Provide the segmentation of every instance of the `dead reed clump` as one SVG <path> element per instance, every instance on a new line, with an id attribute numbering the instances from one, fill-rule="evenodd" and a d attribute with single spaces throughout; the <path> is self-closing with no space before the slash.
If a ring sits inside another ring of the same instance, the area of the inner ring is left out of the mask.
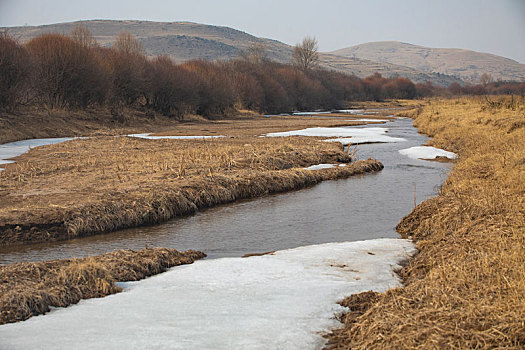
<path id="1" fill-rule="evenodd" d="M 510 128 L 524 118 L 525 98 L 514 98 L 510 104 L 503 98 L 497 103 L 489 103 L 483 99 L 472 98 L 453 100 L 429 100 L 415 120 L 420 131 L 434 136 L 433 145 L 458 152 L 459 158 L 438 196 L 420 204 L 396 226 L 401 235 L 413 238 L 420 252 L 400 271 L 406 287 L 387 291 L 361 316 L 347 323 L 333 340 L 334 348 L 347 349 L 391 348 L 402 349 L 431 348 L 479 349 L 498 348 L 525 348 L 525 342 L 525 233 L 525 130 L 519 127 L 508 134 Z"/>
<path id="2" fill-rule="evenodd" d="M 371 171 L 378 171 L 383 167 L 376 161 L 353 162 L 340 144 L 323 142 L 310 138 L 299 137 L 283 138 L 264 138 L 248 136 L 207 140 L 152 140 L 123 137 L 106 137 L 78 140 L 33 150 L 0 173 L 0 245 L 59 240 L 113 231 L 124 228 L 158 223 L 177 216 L 188 215 L 201 209 L 238 200 L 303 188 L 325 180 L 336 179 Z M 348 166 L 316 172 L 306 171 L 301 168 L 320 163 L 342 163 Z"/>
<path id="3" fill-rule="evenodd" d="M 125 228 L 162 222 L 174 217 L 188 215 L 200 210 L 214 206 L 233 202 L 240 199 L 247 199 L 275 193 L 279 193 L 303 188 L 314 185 L 322 181 L 345 178 L 354 175 L 381 170 L 383 166 L 380 162 L 373 160 L 355 162 L 344 167 L 339 167 L 316 172 L 296 169 L 274 171 L 240 172 L 234 176 L 222 175 L 193 179 L 184 182 L 184 186 L 171 188 L 167 186 L 162 189 L 155 190 L 153 196 L 130 201 L 109 202 L 101 206 L 97 204 L 84 207 L 78 212 L 71 212 L 63 225 L 68 237 L 85 236 Z"/>
<path id="4" fill-rule="evenodd" d="M 0 266 L 0 324 L 10 323 L 27 319 L 32 316 L 42 314 L 49 311 L 51 307 L 64 307 L 78 302 L 82 299 L 107 296 L 121 291 L 115 282 L 120 281 L 135 281 L 162 272 L 171 267 L 191 263 L 206 256 L 203 252 L 189 250 L 182 253 L 174 249 L 158 248 L 150 248 L 137 251 L 121 250 L 99 256 L 80 259 L 47 261 L 32 263 L 18 263 L 6 266 Z"/>

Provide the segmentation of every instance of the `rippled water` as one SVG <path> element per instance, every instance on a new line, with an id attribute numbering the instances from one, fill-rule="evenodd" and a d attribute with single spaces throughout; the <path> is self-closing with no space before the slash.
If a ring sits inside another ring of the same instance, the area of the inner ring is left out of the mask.
<path id="1" fill-rule="evenodd" d="M 390 129 L 389 136 L 406 138 L 407 142 L 361 145 L 357 147 L 357 156 L 362 159 L 370 157 L 380 160 L 386 167 L 381 172 L 356 176 L 344 180 L 328 181 L 307 189 L 234 203 L 213 208 L 200 212 L 193 216 L 174 219 L 161 225 L 124 230 L 112 233 L 62 242 L 0 248 L 0 264 L 16 262 L 76 257 L 101 254 L 117 249 L 135 249 L 158 246 L 180 249 L 196 249 L 205 251 L 209 257 L 238 256 L 250 253 L 284 249 L 320 243 L 354 241 L 366 239 L 399 237 L 394 228 L 401 218 L 410 212 L 414 205 L 437 193 L 439 187 L 446 177 L 451 164 L 412 159 L 399 154 L 398 150 L 424 144 L 428 138 L 419 134 L 409 119 L 398 119 L 384 125 Z"/>

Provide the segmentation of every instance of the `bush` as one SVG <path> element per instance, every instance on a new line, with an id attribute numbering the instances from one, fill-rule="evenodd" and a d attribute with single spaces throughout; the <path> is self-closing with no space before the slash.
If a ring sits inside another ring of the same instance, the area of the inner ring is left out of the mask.
<path id="1" fill-rule="evenodd" d="M 93 51 L 70 38 L 59 34 L 46 34 L 29 41 L 27 47 L 35 63 L 34 76 L 34 86 L 38 99 L 50 108 L 84 108 L 92 104 L 103 104 L 108 86 L 108 74 L 103 70 L 102 66 Z"/>
<path id="2" fill-rule="evenodd" d="M 193 73 L 200 78 L 201 82 L 198 93 L 199 95 L 199 105 L 197 111 L 200 115 L 207 116 L 224 115 L 234 108 L 236 97 L 232 79 L 227 70 L 227 66 L 220 63 L 213 63 L 202 60 L 196 60 L 185 63 L 181 66 Z"/>
<path id="3" fill-rule="evenodd" d="M 109 99 L 112 105 L 126 105 L 130 106 L 140 102 L 145 103 L 148 87 L 148 80 L 147 78 L 150 67 L 147 60 L 143 55 L 125 52 L 111 48 L 109 49 L 103 49 L 99 50 L 109 73 L 110 85 Z"/>
<path id="4" fill-rule="evenodd" d="M 5 33 L 0 35 L 0 108 L 9 111 L 14 109 L 24 100 L 28 98 L 29 88 L 29 79 L 31 64 L 28 52 L 24 47 L 18 44 L 15 40 Z"/>
<path id="5" fill-rule="evenodd" d="M 173 116 L 179 119 L 183 118 L 185 114 L 194 113 L 198 109 L 199 97 L 195 92 L 199 90 L 201 83 L 199 77 L 194 73 L 174 64 L 168 57 L 161 56 L 152 61 L 152 72 L 150 84 L 150 98 L 151 104 L 155 110 L 167 116 Z"/>

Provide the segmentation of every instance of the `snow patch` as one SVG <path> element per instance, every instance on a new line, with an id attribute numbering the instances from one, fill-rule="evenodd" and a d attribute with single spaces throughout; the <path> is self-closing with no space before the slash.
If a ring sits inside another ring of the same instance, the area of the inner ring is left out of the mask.
<path id="1" fill-rule="evenodd" d="M 392 120 L 380 119 L 363 118 L 359 119 L 349 119 L 344 121 L 350 121 L 367 122 L 389 122 Z"/>
<path id="2" fill-rule="evenodd" d="M 350 138 L 339 138 L 323 140 L 325 142 L 338 142 L 344 145 L 344 146 L 357 144 L 378 143 L 390 143 L 403 142 L 407 139 L 396 137 L 392 137 L 384 135 L 375 135 L 372 137 L 362 136 L 358 136 Z"/>
<path id="3" fill-rule="evenodd" d="M 387 128 L 378 127 L 362 128 L 340 127 L 316 127 L 312 128 L 309 128 L 298 130 L 284 132 L 280 132 L 270 133 L 266 134 L 267 137 L 277 137 L 300 136 L 325 137 L 351 137 L 361 135 L 377 135 L 384 134 L 388 132 Z"/>
<path id="4" fill-rule="evenodd" d="M 320 164 L 314 165 L 304 168 L 304 170 L 317 170 L 328 169 L 336 167 L 336 164 L 325 164 L 324 163 Z"/>
<path id="5" fill-rule="evenodd" d="M 345 109 L 341 110 L 337 110 L 338 113 L 342 113 L 356 115 L 369 115 L 375 114 L 379 113 L 376 111 L 366 111 L 366 113 L 364 109 Z"/>
<path id="6" fill-rule="evenodd" d="M 75 138 L 45 138 L 43 139 L 33 139 L 25 140 L 2 144 L 0 144 L 0 164 L 5 164 L 14 163 L 14 161 L 8 159 L 16 157 L 21 155 L 36 147 L 64 142 Z M 1 172 L 4 169 L 0 169 Z"/>
<path id="7" fill-rule="evenodd" d="M 317 112 L 293 112 L 293 115 L 302 116 L 309 116 L 323 114 L 329 114 L 332 112 L 328 111 L 319 111 Z"/>
<path id="8" fill-rule="evenodd" d="M 364 111 L 364 109 L 343 109 L 341 110 L 337 110 L 338 113 L 353 114 L 362 114 Z"/>
<path id="9" fill-rule="evenodd" d="M 404 138 L 392 137 L 385 135 L 389 129 L 381 127 L 353 128 L 351 127 L 317 127 L 285 132 L 268 133 L 264 136 L 271 137 L 304 136 L 321 137 L 339 137 L 333 139 L 323 140 L 327 142 L 339 142 L 344 145 L 370 143 L 386 143 L 407 141 Z"/>
<path id="10" fill-rule="evenodd" d="M 122 349 L 166 348 L 175 349 L 199 348 L 214 349 L 308 349 L 321 348 L 325 342 L 319 333 L 341 325 L 333 315 L 344 310 L 337 302 L 350 294 L 373 290 L 381 292 L 401 284 L 394 271 L 415 249 L 411 241 L 399 239 L 379 239 L 366 241 L 324 244 L 279 251 L 273 254 L 246 258 L 227 258 L 204 260 L 171 269 L 167 272 L 141 281 L 125 283 L 124 292 L 103 298 L 84 300 L 78 304 L 21 322 L 0 326 L 1 346 L 11 349 Z"/>
<path id="11" fill-rule="evenodd" d="M 221 138 L 225 137 L 224 135 L 202 136 L 152 136 L 151 133 L 143 133 L 139 134 L 130 134 L 126 136 L 131 137 L 150 139 L 155 140 L 160 139 L 206 139 L 217 138 Z"/>
<path id="12" fill-rule="evenodd" d="M 426 146 L 416 146 L 410 148 L 404 149 L 397 151 L 401 154 L 413 159 L 434 159 L 438 157 L 445 157 L 449 159 L 455 159 L 458 157 L 455 153 L 443 150 L 438 148 Z"/>

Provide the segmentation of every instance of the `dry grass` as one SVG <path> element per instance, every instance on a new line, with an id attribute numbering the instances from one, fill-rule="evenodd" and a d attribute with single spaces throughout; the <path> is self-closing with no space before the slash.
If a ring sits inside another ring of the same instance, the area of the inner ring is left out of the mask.
<path id="1" fill-rule="evenodd" d="M 383 168 L 380 163 L 372 160 L 355 162 L 347 166 L 312 172 L 301 168 L 320 163 L 350 163 L 351 159 L 340 144 L 320 142 L 311 138 L 259 138 L 262 132 L 287 130 L 316 125 L 341 125 L 341 120 L 290 117 L 252 118 L 215 122 L 181 124 L 179 129 L 170 134 L 182 133 L 188 135 L 229 135 L 225 138 L 202 140 L 151 140 L 123 137 L 98 137 L 38 148 L 18 158 L 16 163 L 7 165 L 0 176 L 0 244 L 6 244 L 58 240 L 112 231 L 117 229 L 161 222 L 176 216 L 191 214 L 200 209 L 241 199 L 297 189 L 312 185 L 324 180 L 342 178 Z"/>
<path id="2" fill-rule="evenodd" d="M 291 117 L 280 117 L 264 118 L 254 111 L 242 110 L 237 111 L 234 116 L 221 120 L 211 121 L 199 115 L 186 115 L 183 121 L 161 115 L 152 111 L 143 111 L 131 109 L 124 109 L 116 111 L 103 108 L 73 111 L 61 110 L 42 110 L 41 108 L 25 107 L 14 113 L 0 113 L 0 144 L 26 139 L 56 137 L 118 135 L 148 132 L 164 132 L 169 129 L 169 135 L 202 135 L 208 132 L 222 132 L 247 135 L 241 128 L 255 129 L 259 127 L 261 133 L 276 131 L 284 126 L 293 127 L 304 127 L 317 125 L 324 126 L 334 125 L 334 122 L 326 119 Z M 399 102 L 384 102 L 381 106 L 400 106 Z M 374 102 L 362 102 L 362 106 L 375 106 Z M 356 116 L 337 115 L 342 118 L 349 119 Z M 410 105 L 410 101 L 403 101 L 402 105 Z M 343 122 L 348 125 L 364 123 Z M 387 112 L 382 110 L 378 117 Z M 234 131 L 241 129 L 240 133 Z M 213 125 L 212 129 L 207 127 Z M 264 127 L 269 127 L 265 131 Z"/>
<path id="3" fill-rule="evenodd" d="M 32 316 L 48 312 L 51 307 L 63 307 L 76 303 L 82 299 L 106 296 L 120 291 L 119 287 L 114 283 L 120 281 L 135 281 L 162 272 L 171 267 L 191 263 L 206 256 L 203 252 L 190 250 L 181 253 L 173 249 L 159 248 L 151 248 L 137 251 L 121 250 L 99 256 L 80 259 L 62 260 L 56 260 L 33 263 L 17 263 L 4 267 L 0 266 L 0 324 L 10 323 L 27 319 Z"/>
<path id="4" fill-rule="evenodd" d="M 126 134 L 136 132 L 156 131 L 174 127 L 180 123 L 173 119 L 154 113 L 135 110 L 124 110 L 117 112 L 102 108 L 76 111 L 56 110 L 50 111 L 34 107 L 25 107 L 14 113 L 0 113 L 0 144 L 10 142 L 27 139 L 37 138 L 83 136 L 107 135 Z"/>
<path id="5" fill-rule="evenodd" d="M 224 120 L 217 120 L 212 122 L 202 123 L 185 123 L 180 125 L 175 129 L 169 129 L 168 131 L 155 133 L 155 135 L 213 135 L 242 136 L 258 136 L 266 133 L 293 130 L 318 126 L 327 127 L 347 126 L 369 124 L 364 122 L 352 121 L 352 119 L 388 119 L 387 116 L 392 114 L 392 110 L 377 110 L 378 114 L 362 116 L 341 113 L 323 114 L 316 116 L 274 116 L 267 118 L 265 117 L 255 116 Z"/>
<path id="6" fill-rule="evenodd" d="M 475 98 L 452 100 L 430 100 L 417 112 L 416 123 L 420 131 L 433 136 L 432 144 L 459 153 L 459 159 L 438 197 L 423 202 L 399 223 L 397 229 L 403 235 L 412 237 L 417 244 L 419 252 L 401 272 L 406 287 L 388 291 L 361 316 L 348 321 L 343 330 L 336 331 L 332 338 L 332 348 L 348 349 L 393 348 L 399 349 L 440 348 L 464 349 L 525 348 L 525 114 L 525 100 L 521 98 L 501 98 L 490 100 Z"/>

